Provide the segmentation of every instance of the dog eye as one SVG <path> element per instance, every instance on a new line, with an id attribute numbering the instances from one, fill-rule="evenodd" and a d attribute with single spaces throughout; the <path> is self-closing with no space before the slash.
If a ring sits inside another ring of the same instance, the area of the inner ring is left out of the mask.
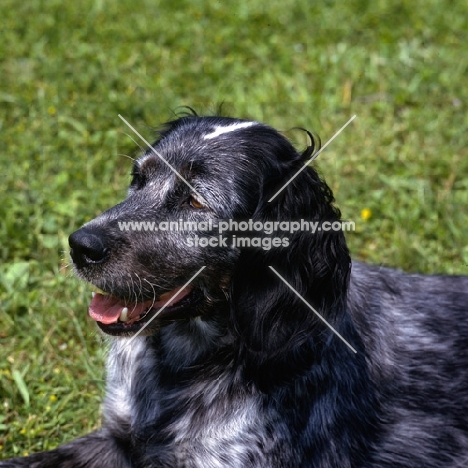
<path id="1" fill-rule="evenodd" d="M 201 209 L 205 207 L 204 204 L 197 200 L 195 197 L 191 196 L 189 200 L 189 205 L 193 208 L 197 209 Z"/>
<path id="2" fill-rule="evenodd" d="M 145 180 L 143 176 L 138 172 L 136 171 L 132 171 L 131 176 L 132 176 L 131 187 L 138 188 L 136 189 L 142 188 L 145 184 Z"/>

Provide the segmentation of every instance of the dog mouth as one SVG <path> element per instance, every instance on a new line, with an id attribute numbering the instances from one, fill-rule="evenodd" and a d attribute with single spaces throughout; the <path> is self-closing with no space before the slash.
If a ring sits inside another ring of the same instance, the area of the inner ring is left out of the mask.
<path id="1" fill-rule="evenodd" d="M 101 330 L 110 335 L 132 335 L 138 332 L 146 335 L 158 328 L 160 320 L 175 320 L 189 317 L 193 311 L 193 306 L 199 302 L 200 296 L 195 289 L 189 286 L 184 288 L 180 287 L 165 293 L 155 299 L 139 302 L 133 302 L 105 293 L 94 293 L 89 308 L 89 316 L 96 321 Z"/>

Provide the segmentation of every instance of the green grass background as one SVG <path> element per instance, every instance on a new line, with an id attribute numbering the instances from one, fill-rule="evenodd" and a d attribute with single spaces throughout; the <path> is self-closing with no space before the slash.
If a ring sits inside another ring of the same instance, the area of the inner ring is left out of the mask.
<path id="1" fill-rule="evenodd" d="M 67 254 L 67 236 L 84 222 L 124 197 L 132 164 L 124 155 L 136 155 L 134 137 L 117 116 L 119 112 L 150 140 L 157 125 L 173 117 L 175 107 L 188 104 L 202 113 L 212 112 L 222 102 L 226 114 L 260 120 L 285 130 L 298 125 L 314 131 L 325 141 L 355 113 L 358 118 L 321 154 L 317 166 L 334 190 L 344 218 L 356 221 L 357 231 L 347 235 L 354 258 L 423 272 L 468 273 L 468 153 L 467 149 L 468 103 L 467 2 L 459 0 L 369 1 L 250 0 L 206 1 L 85 0 L 80 2 L 3 0 L 0 49 L 0 160 L 1 164 L 0 243 L 0 458 L 50 448 L 95 428 L 99 423 L 99 406 L 103 390 L 103 363 L 105 348 L 94 324 L 86 318 L 90 289 L 73 278 Z M 306 144 L 301 135 L 292 135 L 299 147 Z M 370 219 L 362 219 L 362 210 L 371 210 Z"/>

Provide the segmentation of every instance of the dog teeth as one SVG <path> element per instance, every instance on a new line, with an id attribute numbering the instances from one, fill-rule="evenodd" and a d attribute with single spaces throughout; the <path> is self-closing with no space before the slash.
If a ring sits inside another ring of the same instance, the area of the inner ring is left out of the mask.
<path id="1" fill-rule="evenodd" d="M 93 291 L 92 293 L 92 297 L 93 299 L 96 293 Z"/>
<path id="2" fill-rule="evenodd" d="M 119 321 L 124 322 L 126 322 L 128 319 L 128 308 L 126 307 L 124 307 L 121 312 L 119 317 Z"/>

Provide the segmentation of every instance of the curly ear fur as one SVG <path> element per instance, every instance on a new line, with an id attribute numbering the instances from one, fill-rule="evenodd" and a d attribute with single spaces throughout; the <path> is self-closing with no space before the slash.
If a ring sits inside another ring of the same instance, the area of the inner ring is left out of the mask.
<path id="1" fill-rule="evenodd" d="M 335 328 L 343 328 L 345 321 L 345 302 L 350 272 L 350 257 L 342 231 L 298 231 L 292 234 L 278 230 L 269 236 L 273 237 L 288 238 L 289 246 L 269 249 L 251 248 L 242 251 L 232 282 L 232 317 L 245 351 L 253 356 L 256 370 L 263 365 L 279 366 L 281 362 L 294 367 L 291 357 L 306 346 L 311 348 L 312 353 L 300 353 L 319 359 L 320 351 L 332 337 L 337 339 L 321 320 L 291 290 L 268 266 L 273 267 L 287 282 Z M 269 168 L 265 174 L 260 202 L 253 216 L 253 221 L 314 221 L 320 224 L 326 221 L 332 222 L 340 220 L 340 211 L 333 206 L 334 198 L 331 190 L 312 168 L 305 169 L 271 202 L 267 202 L 284 183 L 288 180 L 303 166 L 302 157 L 291 145 L 284 143 L 277 150 L 287 151 L 289 158 L 272 153 Z"/>

